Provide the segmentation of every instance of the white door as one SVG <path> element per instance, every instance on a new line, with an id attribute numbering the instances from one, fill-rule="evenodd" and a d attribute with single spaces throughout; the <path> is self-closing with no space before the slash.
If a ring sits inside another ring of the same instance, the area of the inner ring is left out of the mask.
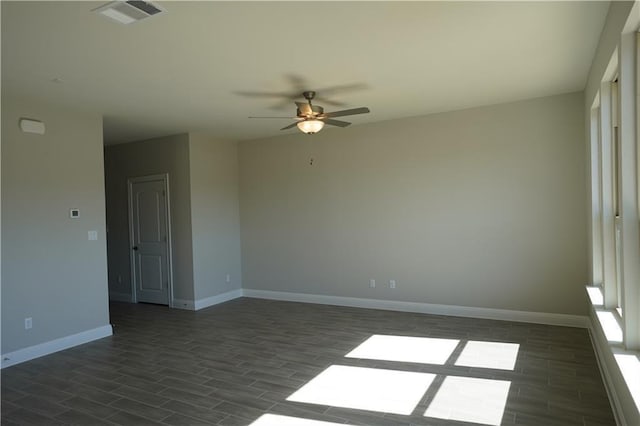
<path id="1" fill-rule="evenodd" d="M 132 271 L 132 280 L 136 301 L 168 305 L 170 298 L 170 252 L 169 248 L 170 240 L 168 212 L 168 175 L 157 175 L 129 179 L 129 206 Z"/>

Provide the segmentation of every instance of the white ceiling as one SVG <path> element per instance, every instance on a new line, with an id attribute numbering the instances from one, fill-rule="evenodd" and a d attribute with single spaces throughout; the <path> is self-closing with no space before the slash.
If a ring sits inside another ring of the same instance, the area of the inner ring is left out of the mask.
<path id="1" fill-rule="evenodd" d="M 367 89 L 327 96 L 350 107 L 369 106 L 371 114 L 350 117 L 349 121 L 358 124 L 582 90 L 607 13 L 608 2 L 579 1 L 561 2 L 218 2 L 156 2 L 168 12 L 125 27 L 90 11 L 102 2 L 2 2 L 2 92 L 103 113 L 106 143 L 116 143 L 188 131 L 200 131 L 235 140 L 272 136 L 292 121 L 247 119 L 251 115 L 295 115 L 295 104 L 280 111 L 271 109 L 278 99 L 243 96 L 238 91 L 291 91 L 293 75 L 304 79 L 309 89 L 355 83 L 366 83 Z M 325 110 L 343 109 L 325 105 Z"/>

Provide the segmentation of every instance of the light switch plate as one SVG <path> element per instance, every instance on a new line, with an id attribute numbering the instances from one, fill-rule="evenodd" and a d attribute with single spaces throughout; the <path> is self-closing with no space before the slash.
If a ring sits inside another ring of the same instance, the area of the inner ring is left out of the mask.
<path id="1" fill-rule="evenodd" d="M 88 240 L 93 241 L 98 240 L 98 231 L 92 230 L 93 231 L 88 231 Z"/>

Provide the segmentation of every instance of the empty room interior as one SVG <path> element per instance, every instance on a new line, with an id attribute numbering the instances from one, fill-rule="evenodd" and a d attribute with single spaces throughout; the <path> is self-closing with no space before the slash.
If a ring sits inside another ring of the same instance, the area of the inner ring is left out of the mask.
<path id="1" fill-rule="evenodd" d="M 1 425 L 241 425 L 245 426 L 420 425 L 640 426 L 640 40 L 639 1 L 312 1 L 1 1 Z"/>

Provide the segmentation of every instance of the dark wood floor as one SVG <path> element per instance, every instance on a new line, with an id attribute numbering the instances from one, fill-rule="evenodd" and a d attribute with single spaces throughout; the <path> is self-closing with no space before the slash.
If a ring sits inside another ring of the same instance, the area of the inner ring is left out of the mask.
<path id="1" fill-rule="evenodd" d="M 151 305 L 111 304 L 111 321 L 114 326 L 114 336 L 1 370 L 2 424 L 53 424 L 194 425 L 199 424 L 248 425 L 266 413 L 337 423 L 365 425 L 478 425 L 424 416 L 446 378 L 452 376 L 507 381 L 510 385 L 501 425 L 570 426 L 615 425 L 587 331 L 583 329 L 294 303 L 243 298 L 197 312 L 175 310 Z M 435 374 L 435 378 L 410 416 L 375 411 L 287 401 L 291 395 L 332 365 L 338 365 Z M 348 358 L 344 356 L 373 335 L 410 336 L 461 340 L 445 365 Z M 514 370 L 458 366 L 454 363 L 467 341 L 516 343 L 520 345 Z"/>

